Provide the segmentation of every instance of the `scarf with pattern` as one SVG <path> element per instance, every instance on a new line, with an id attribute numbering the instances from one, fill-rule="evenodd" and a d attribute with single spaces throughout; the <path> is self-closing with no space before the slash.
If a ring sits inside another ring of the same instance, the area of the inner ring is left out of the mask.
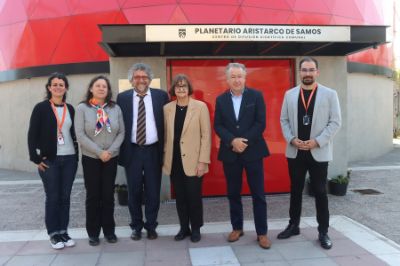
<path id="1" fill-rule="evenodd" d="M 96 136 L 103 130 L 104 126 L 106 127 L 108 132 L 111 133 L 111 129 L 110 120 L 105 110 L 104 109 L 107 105 L 107 103 L 103 104 L 104 105 L 99 105 L 96 100 L 92 98 L 89 102 L 93 108 L 94 107 L 96 110 L 97 118 L 96 123 L 95 132 L 94 136 Z"/>

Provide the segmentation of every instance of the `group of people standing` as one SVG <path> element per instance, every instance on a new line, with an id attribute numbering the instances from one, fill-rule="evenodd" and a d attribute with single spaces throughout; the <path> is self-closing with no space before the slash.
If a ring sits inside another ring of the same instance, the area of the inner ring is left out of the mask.
<path id="1" fill-rule="evenodd" d="M 45 222 L 51 245 L 55 249 L 74 246 L 75 242 L 68 234 L 70 195 L 78 164 L 78 142 L 81 148 L 83 172 L 86 191 L 86 227 L 90 246 L 99 245 L 101 229 L 107 242 L 114 243 L 118 241 L 115 231 L 114 210 L 114 186 L 118 163 L 125 168 L 128 187 L 128 206 L 131 219 L 131 240 L 141 240 L 143 227 L 147 232 L 147 239 L 157 239 L 157 218 L 160 205 L 160 193 L 162 172 L 170 176 L 176 197 L 176 207 L 181 228 L 174 238 L 177 242 L 189 237 L 193 243 L 201 240 L 200 229 L 203 225 L 202 186 L 203 177 L 208 171 L 210 162 L 211 136 L 210 114 L 206 104 L 191 97 L 194 89 L 187 75 L 179 74 L 174 77 L 169 92 L 172 102 L 164 90 L 150 88 L 153 72 L 148 64 L 138 63 L 132 66 L 127 74 L 133 88 L 119 94 L 115 103 L 112 99 L 112 88 L 106 76 L 98 76 L 92 79 L 88 86 L 85 98 L 76 108 L 76 113 L 71 105 L 66 103 L 66 96 L 69 86 L 67 78 L 58 72 L 50 76 L 46 85 L 46 99 L 35 106 L 31 116 L 28 138 L 30 159 L 36 164 L 43 183 L 46 197 L 45 210 Z M 281 239 L 298 234 L 301 209 L 301 196 L 306 172 L 309 172 L 316 199 L 319 239 L 323 248 L 330 248 L 332 244 L 327 234 L 329 223 L 328 204 L 325 187 L 328 163 L 332 158 L 332 138 L 341 126 L 340 110 L 336 92 L 317 83 L 318 63 L 314 58 L 304 58 L 299 64 L 301 84 L 286 93 L 281 114 L 281 123 L 284 136 L 288 143 L 286 153 L 291 181 L 290 221 L 288 227 L 277 236 Z M 260 91 L 246 87 L 246 67 L 239 63 L 229 63 L 226 68 L 227 90 L 216 99 L 214 119 L 214 129 L 220 140 L 218 159 L 222 161 L 224 173 L 226 178 L 232 228 L 227 240 L 231 242 L 238 241 L 243 234 L 243 209 L 241 199 L 242 173 L 245 169 L 253 201 L 253 211 L 258 244 L 265 249 L 270 248 L 271 242 L 267 235 L 267 205 L 265 197 L 263 159 L 270 154 L 263 135 L 266 125 L 266 108 L 263 96 Z"/>

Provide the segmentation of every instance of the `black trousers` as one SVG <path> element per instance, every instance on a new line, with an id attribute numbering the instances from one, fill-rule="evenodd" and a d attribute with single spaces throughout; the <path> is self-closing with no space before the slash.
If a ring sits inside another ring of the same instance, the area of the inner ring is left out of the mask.
<path id="1" fill-rule="evenodd" d="M 289 173 L 291 181 L 290 208 L 289 212 L 290 218 L 289 224 L 299 225 L 302 205 L 302 195 L 307 171 L 310 177 L 310 184 L 315 196 L 315 201 L 317 217 L 317 221 L 319 225 L 318 228 L 319 233 L 327 233 L 329 225 L 329 217 L 328 200 L 326 188 L 328 164 L 328 162 L 316 162 L 310 151 L 299 151 L 297 157 L 293 159 L 288 158 Z"/>
<path id="2" fill-rule="evenodd" d="M 98 237 L 102 228 L 103 230 L 103 235 L 111 235 L 115 233 L 114 208 L 114 190 L 117 168 L 117 157 L 112 158 L 108 162 L 104 163 L 100 159 L 96 159 L 82 155 L 82 162 L 86 192 L 86 229 L 89 237 Z"/>
<path id="3" fill-rule="evenodd" d="M 174 188 L 176 199 L 176 207 L 178 215 L 181 228 L 185 229 L 189 228 L 189 223 L 192 230 L 195 229 L 199 229 L 203 224 L 203 215 L 202 192 L 202 183 L 203 177 L 191 176 L 186 176 L 183 170 L 182 164 L 178 165 L 180 163 L 174 163 L 172 168 L 171 179 Z"/>
<path id="4" fill-rule="evenodd" d="M 155 230 L 158 224 L 157 219 L 160 203 L 161 176 L 161 161 L 158 143 L 147 145 L 140 146 L 136 144 L 132 144 L 132 156 L 130 164 L 125 168 L 128 186 L 128 206 L 131 218 L 130 226 L 132 230 L 142 231 L 143 227 L 147 230 Z M 144 213 L 146 220 L 144 223 L 142 205 L 143 201 L 143 192 L 145 197 L 144 203 L 145 207 Z"/>
<path id="5" fill-rule="evenodd" d="M 243 170 L 246 170 L 247 180 L 251 193 L 253 204 L 253 213 L 256 231 L 257 235 L 266 235 L 268 230 L 267 219 L 267 206 L 264 189 L 264 176 L 263 159 L 257 159 L 259 160 L 249 162 L 245 161 L 240 157 L 235 162 L 231 163 L 223 162 L 223 168 L 227 183 L 227 189 L 230 208 L 230 217 L 233 230 L 243 230 L 243 208 L 241 198 L 242 182 L 243 176 L 242 178 Z"/>

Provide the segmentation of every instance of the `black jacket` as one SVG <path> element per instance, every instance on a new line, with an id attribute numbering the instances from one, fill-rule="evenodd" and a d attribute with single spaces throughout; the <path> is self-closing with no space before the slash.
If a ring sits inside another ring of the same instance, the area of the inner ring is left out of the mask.
<path id="1" fill-rule="evenodd" d="M 240 155 L 244 161 L 254 161 L 269 156 L 269 151 L 263 135 L 266 125 L 266 108 L 263 96 L 259 91 L 245 87 L 239 113 L 239 120 L 236 119 L 230 90 L 228 90 L 221 95 L 217 97 L 216 102 L 214 121 L 214 128 L 217 134 L 220 138 L 220 148 L 218 154 L 218 159 L 221 161 L 230 163 L 235 161 L 240 154 L 232 151 L 231 143 L 234 138 L 239 137 L 248 139 L 248 146 L 244 152 Z"/>
<path id="2" fill-rule="evenodd" d="M 30 160 L 36 164 L 42 163 L 42 158 L 45 157 L 50 160 L 55 159 L 57 152 L 57 121 L 54 114 L 49 100 L 44 100 L 36 105 L 33 110 L 30 120 L 28 135 L 28 144 Z M 75 134 L 74 125 L 74 109 L 71 104 L 67 104 L 68 110 L 71 117 L 72 123 L 70 131 L 76 153 L 77 161 L 78 159 L 78 145 Z M 37 154 L 37 150 L 40 150 L 40 154 Z"/>

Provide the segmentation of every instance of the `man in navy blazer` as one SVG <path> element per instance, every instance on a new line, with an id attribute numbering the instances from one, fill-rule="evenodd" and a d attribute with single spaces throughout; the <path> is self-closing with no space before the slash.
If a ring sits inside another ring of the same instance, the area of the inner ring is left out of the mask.
<path id="1" fill-rule="evenodd" d="M 143 227 L 147 230 L 147 239 L 156 239 L 158 236 L 156 230 L 158 224 L 157 219 L 160 203 L 161 173 L 164 138 L 163 106 L 168 102 L 168 95 L 164 90 L 148 88 L 153 76 L 152 69 L 148 65 L 141 63 L 137 63 L 132 66 L 128 73 L 128 78 L 132 84 L 133 88 L 119 94 L 117 98 L 117 103 L 121 108 L 123 115 L 125 127 L 125 138 L 120 149 L 119 160 L 119 164 L 124 166 L 126 172 L 128 187 L 128 205 L 131 218 L 130 226 L 132 230 L 131 239 L 136 240 L 140 240 Z M 140 120 L 139 107 L 141 99 L 145 110 L 145 114 Z M 145 198 L 145 212 L 146 222 L 143 221 L 142 205 L 143 191 Z M 137 134 L 138 126 L 143 118 L 145 119 L 145 125 L 141 133 Z M 136 135 L 141 135 L 143 140 L 139 140 L 140 136 Z M 145 133 L 143 137 L 143 130 Z"/>
<path id="2" fill-rule="evenodd" d="M 260 247 L 266 249 L 270 248 L 271 243 L 267 236 L 267 208 L 264 189 L 264 179 L 263 158 L 269 155 L 268 147 L 263 137 L 263 132 L 266 126 L 266 106 L 262 95 L 259 91 L 245 87 L 246 73 L 246 69 L 244 65 L 239 63 L 229 63 L 226 68 L 226 77 L 229 90 L 217 97 L 215 110 L 214 125 L 215 130 L 221 141 L 218 155 L 218 159 L 222 162 L 227 185 L 231 222 L 233 230 L 228 237 L 229 242 L 237 241 L 243 234 L 243 209 L 241 200 L 242 176 L 243 169 L 246 169 L 247 179 L 253 200 L 253 211 L 257 237 Z"/>
<path id="3" fill-rule="evenodd" d="M 319 74 L 318 63 L 315 58 L 305 57 L 300 61 L 299 65 L 301 85 L 295 87 L 287 91 L 285 95 L 282 107 L 280 120 L 283 134 L 287 143 L 286 154 L 291 182 L 290 206 L 289 213 L 290 219 L 289 224 L 285 230 L 278 234 L 278 239 L 285 239 L 300 233 L 299 225 L 300 221 L 302 202 L 302 194 L 304 186 L 306 173 L 308 172 L 310 176 L 311 187 L 315 196 L 318 227 L 320 245 L 325 249 L 330 249 L 333 245 L 328 235 L 329 219 L 328 199 L 326 189 L 328 166 L 328 162 L 332 160 L 332 146 L 333 138 L 340 128 L 341 124 L 341 115 L 338 97 L 336 91 L 317 83 L 316 79 Z"/>

